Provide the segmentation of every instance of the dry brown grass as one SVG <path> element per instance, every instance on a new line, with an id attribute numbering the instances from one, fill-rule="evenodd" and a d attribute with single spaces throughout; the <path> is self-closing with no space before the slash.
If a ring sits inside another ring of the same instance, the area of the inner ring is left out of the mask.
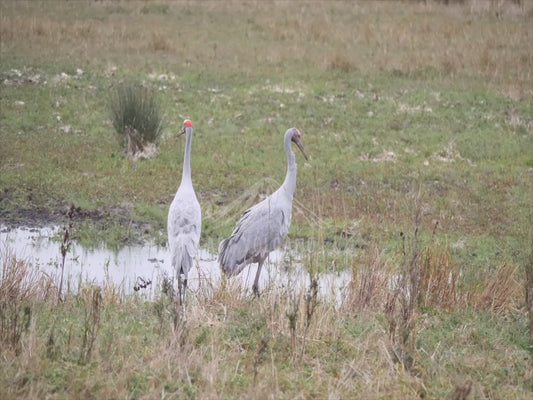
<path id="1" fill-rule="evenodd" d="M 151 34 L 150 48 L 153 50 L 158 51 L 170 51 L 171 49 L 171 43 L 167 35 L 163 33 L 159 33 L 157 32 Z"/>
<path id="2" fill-rule="evenodd" d="M 532 246 L 529 252 L 526 256 L 524 270 L 525 268 L 525 292 L 526 308 L 528 313 L 529 323 L 529 332 L 530 336 L 529 341 L 530 348 L 533 348 L 533 248 Z M 533 240 L 532 232 L 533 234 L 533 229 L 530 233 L 530 236 Z"/>
<path id="3" fill-rule="evenodd" d="M 247 296 L 230 280 L 219 286 L 207 281 L 191 296 L 184 316 L 177 325 L 173 320 L 172 305 L 163 294 L 152 304 L 137 301 L 133 298 L 116 302 L 105 296 L 104 289 L 84 285 L 78 294 L 67 294 L 65 301 L 56 306 L 54 300 L 39 307 L 41 318 L 32 321 L 21 337 L 18 356 L 3 354 L 11 363 L 0 391 L 4 399 L 16 398 L 18 392 L 75 396 L 156 398 L 162 393 L 171 398 L 307 398 L 311 397 L 348 398 L 352 397 L 393 399 L 436 398 L 469 392 L 479 395 L 487 387 L 473 371 L 485 371 L 492 379 L 501 369 L 487 366 L 499 362 L 508 363 L 508 357 L 523 357 L 514 349 L 508 348 L 502 338 L 479 332 L 476 321 L 466 320 L 451 331 L 446 318 L 417 313 L 410 337 L 419 345 L 403 346 L 400 342 L 401 332 L 395 331 L 391 338 L 390 325 L 383 321 L 382 303 L 385 296 L 395 296 L 390 317 L 398 322 L 403 318 L 401 296 L 390 283 L 398 279 L 389 266 L 396 261 L 374 250 L 353 278 L 351 296 L 340 309 L 326 298 L 312 304 L 312 290 L 294 291 L 290 287 L 264 291 L 260 299 Z M 475 346 L 485 346 L 485 340 L 495 341 L 499 351 L 493 353 L 485 349 L 488 365 L 482 365 Z M 513 380 L 500 389 L 500 393 L 510 393 L 509 387 L 521 381 L 513 371 Z M 442 255 L 431 259 L 445 261 L 448 256 Z M 162 314 L 152 313 L 156 306 L 161 308 Z M 28 375 L 33 377 L 30 382 L 20 378 Z M 500 307 L 497 312 L 513 312 Z M 442 262 L 443 269 L 451 263 Z"/>
<path id="4" fill-rule="evenodd" d="M 1 51 L 4 57 L 19 56 L 59 60 L 66 55 L 71 59 L 79 59 L 97 63 L 102 53 L 111 54 L 115 61 L 133 62 L 148 59 L 157 64 L 163 60 L 167 65 L 180 64 L 193 60 L 200 64 L 211 63 L 216 56 L 217 67 L 222 71 L 239 67 L 242 72 L 268 71 L 282 63 L 287 67 L 304 65 L 347 72 L 357 70 L 363 73 L 372 73 L 379 70 L 418 74 L 431 68 L 446 77 L 464 76 L 488 80 L 504 92 L 520 98 L 531 98 L 531 70 L 533 66 L 533 56 L 530 49 L 532 1 L 524 1 L 519 5 L 509 1 L 491 2 L 473 0 L 447 6 L 437 2 L 323 2 L 310 5 L 298 2 L 279 2 L 273 4 L 262 2 L 168 2 L 163 13 L 143 13 L 141 3 L 128 3 L 115 13 L 112 3 L 105 2 L 77 4 L 73 10 L 70 4 L 63 4 L 61 11 L 56 13 L 54 6 L 21 2 L 4 2 L 0 26 L 2 41 Z M 248 24 L 233 24 L 235 18 Z M 152 31 L 151 35 L 143 35 L 144 31 Z"/>
<path id="5" fill-rule="evenodd" d="M 360 313 L 366 309 L 377 310 L 382 310 L 386 302 L 388 293 L 390 292 L 391 279 L 394 279 L 392 270 L 387 266 L 387 262 L 383 255 L 378 248 L 373 248 L 366 252 L 361 264 L 354 262 L 352 269 L 353 278 L 350 283 L 350 290 L 346 305 L 348 307 L 356 313 Z"/>
<path id="6" fill-rule="evenodd" d="M 432 244 L 420 250 L 420 259 L 413 261 L 419 264 L 417 268 L 418 273 L 413 278 L 419 286 L 415 301 L 424 309 L 434 309 L 448 312 L 466 307 L 470 305 L 479 310 L 501 313 L 518 312 L 524 300 L 524 274 L 519 266 L 505 263 L 494 271 L 477 272 L 479 284 L 468 283 L 471 278 L 468 271 L 461 270 L 451 254 L 450 249 L 437 243 Z M 397 266 L 395 260 L 386 258 L 376 249 L 367 252 L 362 264 L 354 263 L 353 270 L 353 277 L 350 283 L 349 295 L 344 305 L 349 310 L 357 314 L 365 310 L 381 310 L 394 305 L 401 293 L 394 294 L 396 286 L 402 291 L 407 290 L 404 294 L 407 302 L 411 296 L 410 289 L 406 288 L 408 276 L 403 276 L 402 269 Z"/>
<path id="7" fill-rule="evenodd" d="M 508 264 L 503 264 L 492 274 L 487 274 L 484 278 L 482 286 L 482 290 L 474 299 L 474 304 L 477 309 L 500 313 L 516 311 L 522 307 L 524 300 L 524 277 L 521 268 L 517 266 Z"/>
<path id="8" fill-rule="evenodd" d="M 457 304 L 458 297 L 457 290 L 457 281 L 459 278 L 459 269 L 452 259 L 449 249 L 435 245 L 428 248 L 425 253 L 422 268 L 421 267 L 419 303 L 425 307 L 436 307 L 451 311 Z"/>
<path id="9" fill-rule="evenodd" d="M 16 257 L 7 245 L 3 244 L 0 250 L 0 263 L 1 267 L 0 282 L 0 343 L 18 353 L 21 351 L 21 345 L 22 335 L 29 331 L 32 320 L 33 307 L 35 303 L 47 301 L 58 295 L 53 281 L 30 265 L 24 260 Z"/>

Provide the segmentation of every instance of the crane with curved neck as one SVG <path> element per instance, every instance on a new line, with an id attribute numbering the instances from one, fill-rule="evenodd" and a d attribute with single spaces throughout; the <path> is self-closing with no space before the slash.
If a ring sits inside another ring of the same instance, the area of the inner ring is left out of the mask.
<path id="1" fill-rule="evenodd" d="M 308 159 L 301 140 L 301 132 L 296 128 L 291 128 L 286 131 L 284 138 L 285 150 L 287 154 L 287 171 L 285 179 L 280 188 L 264 200 L 245 211 L 235 228 L 231 236 L 220 243 L 218 259 L 222 270 L 228 276 L 238 275 L 248 264 L 257 263 L 258 267 L 253 286 L 254 293 L 259 297 L 259 279 L 263 263 L 270 252 L 281 246 L 289 230 L 292 214 L 292 203 L 296 186 L 297 172 L 296 158 L 291 146 L 292 142 L 297 145 L 306 159 Z"/>

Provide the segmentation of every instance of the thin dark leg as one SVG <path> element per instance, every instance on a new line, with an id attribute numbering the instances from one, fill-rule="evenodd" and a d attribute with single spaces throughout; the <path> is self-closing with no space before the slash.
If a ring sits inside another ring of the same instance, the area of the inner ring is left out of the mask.
<path id="1" fill-rule="evenodd" d="M 266 257 L 259 259 L 258 263 L 258 267 L 253 286 L 253 293 L 258 297 L 260 297 L 259 288 L 259 279 L 262 267 L 263 264 L 266 258 Z"/>
<path id="2" fill-rule="evenodd" d="M 178 273 L 178 305 L 183 305 L 182 298 L 182 278 L 181 273 Z"/>
<path id="3" fill-rule="evenodd" d="M 186 276 L 183 280 L 183 287 L 182 300 L 182 304 L 185 305 L 185 295 L 187 287 L 187 283 L 188 281 Z"/>

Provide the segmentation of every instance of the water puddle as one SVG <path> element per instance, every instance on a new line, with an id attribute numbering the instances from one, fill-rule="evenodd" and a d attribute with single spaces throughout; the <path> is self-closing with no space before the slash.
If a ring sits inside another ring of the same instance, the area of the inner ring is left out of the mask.
<path id="1" fill-rule="evenodd" d="M 160 292 L 162 282 L 165 277 L 172 278 L 174 273 L 171 266 L 169 253 L 167 248 L 148 243 L 143 245 L 127 246 L 118 251 L 113 251 L 105 247 L 86 249 L 74 241 L 65 259 L 64 286 L 76 293 L 80 283 L 100 286 L 111 285 L 119 289 L 122 294 L 129 295 L 141 286 L 150 282 L 146 287 L 139 290 L 140 294 L 150 299 Z M 0 246 L 5 246 L 20 259 L 23 259 L 37 269 L 51 276 L 55 282 L 60 282 L 62 258 L 60 249 L 62 244 L 52 239 L 62 233 L 61 227 L 29 228 L 20 228 L 8 229 L 0 226 Z M 286 261 L 284 251 L 271 252 L 269 259 L 263 267 L 260 279 L 260 290 L 288 289 L 297 293 L 309 287 L 309 275 L 303 266 L 295 258 L 293 254 L 289 255 L 292 260 Z M 193 294 L 203 287 L 219 287 L 222 278 L 216 255 L 201 248 L 194 267 L 189 273 L 188 287 Z M 352 276 L 350 270 L 337 273 L 323 273 L 318 276 L 319 288 L 319 295 L 341 304 Z M 243 270 L 240 275 L 230 279 L 247 293 L 251 293 L 251 289 L 257 268 L 255 263 Z"/>

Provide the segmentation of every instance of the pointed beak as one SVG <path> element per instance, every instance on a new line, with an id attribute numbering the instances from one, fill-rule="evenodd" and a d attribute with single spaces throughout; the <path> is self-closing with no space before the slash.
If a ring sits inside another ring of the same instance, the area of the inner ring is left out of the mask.
<path id="1" fill-rule="evenodd" d="M 180 131 L 177 136 L 179 137 L 180 136 L 186 133 L 186 129 L 184 126 Z"/>
<path id="2" fill-rule="evenodd" d="M 299 148 L 303 154 L 306 160 L 309 161 L 309 159 L 304 149 L 304 147 L 300 139 L 293 140 Z"/>

